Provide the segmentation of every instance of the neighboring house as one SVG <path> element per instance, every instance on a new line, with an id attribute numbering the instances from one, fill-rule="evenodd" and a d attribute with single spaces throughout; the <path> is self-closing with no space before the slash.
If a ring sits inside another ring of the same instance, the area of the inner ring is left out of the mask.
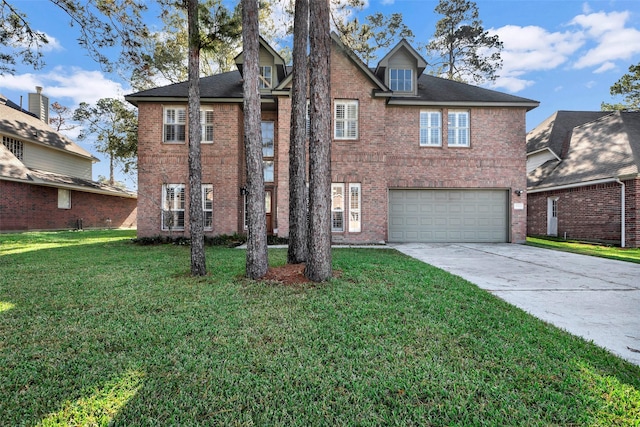
<path id="1" fill-rule="evenodd" d="M 629 247 L 640 247 L 640 112 L 602 112 L 558 111 L 530 132 L 527 136 L 528 164 L 532 164 L 528 176 L 528 234 L 557 236 L 565 238 L 607 242 Z"/>
<path id="2" fill-rule="evenodd" d="M 526 235 L 525 116 L 538 102 L 424 74 L 426 61 L 404 40 L 392 49 L 375 68 L 369 68 L 333 34 L 331 61 L 332 137 L 331 145 L 332 215 L 332 241 L 337 243 L 414 242 L 522 242 Z M 189 235 L 188 207 L 187 82 L 139 92 L 125 98 L 139 109 L 138 171 L 139 177 L 138 232 L 139 237 L 163 234 Z M 245 232 L 245 170 L 243 138 L 242 54 L 235 59 L 239 70 L 202 78 L 200 82 L 202 137 L 202 186 L 205 233 L 214 235 Z M 280 56 L 261 39 L 260 60 L 266 218 L 268 233 L 288 237 L 289 159 L 291 71 Z"/>
<path id="3" fill-rule="evenodd" d="M 37 88 L 39 92 L 29 95 L 29 112 L 0 95 L 0 232 L 13 231 L 75 229 L 79 228 L 136 227 L 137 200 L 134 193 L 92 181 L 92 165 L 97 159 L 70 139 L 57 132 L 48 125 L 48 100 L 41 92 L 41 88 Z"/>

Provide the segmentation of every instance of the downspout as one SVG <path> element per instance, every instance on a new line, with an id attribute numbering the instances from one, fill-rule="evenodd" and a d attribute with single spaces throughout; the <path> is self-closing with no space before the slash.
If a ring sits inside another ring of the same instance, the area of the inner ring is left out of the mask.
<path id="1" fill-rule="evenodd" d="M 626 237 L 625 232 L 626 228 L 626 224 L 625 217 L 626 209 L 625 202 L 626 204 L 625 189 L 625 185 L 620 179 L 616 177 L 616 182 L 621 185 L 621 248 L 625 248 Z"/>

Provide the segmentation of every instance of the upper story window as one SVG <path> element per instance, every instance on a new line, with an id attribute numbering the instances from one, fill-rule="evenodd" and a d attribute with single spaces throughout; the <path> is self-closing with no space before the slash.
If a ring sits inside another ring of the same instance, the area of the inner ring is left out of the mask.
<path id="1" fill-rule="evenodd" d="M 164 112 L 164 132 L 163 141 L 169 143 L 184 143 L 186 140 L 186 107 L 165 107 Z"/>
<path id="2" fill-rule="evenodd" d="M 259 87 L 261 89 L 269 89 L 271 88 L 273 83 L 272 74 L 272 67 L 270 66 L 260 66 Z"/>
<path id="3" fill-rule="evenodd" d="M 470 140 L 469 136 L 470 132 L 470 128 L 469 111 L 465 110 L 450 110 L 448 114 L 448 145 L 451 146 L 468 147 L 470 144 Z"/>
<path id="4" fill-rule="evenodd" d="M 214 121 L 212 109 L 200 109 L 201 134 L 201 143 L 213 143 L 213 121 Z"/>
<path id="5" fill-rule="evenodd" d="M 334 139 L 358 139 L 358 100 L 335 100 L 334 123 Z"/>
<path id="6" fill-rule="evenodd" d="M 441 111 L 420 111 L 420 146 L 441 146 Z"/>
<path id="7" fill-rule="evenodd" d="M 275 142 L 274 126 L 274 122 L 268 121 L 263 121 L 261 124 L 261 129 L 263 152 L 263 162 L 264 182 L 273 182 L 275 173 L 274 168 L 275 163 L 274 161 L 275 151 L 274 140 Z"/>
<path id="8" fill-rule="evenodd" d="M 407 92 L 413 91 L 413 69 L 395 69 L 391 68 L 389 72 L 390 87 L 392 91 Z"/>
<path id="9" fill-rule="evenodd" d="M 19 160 L 23 160 L 24 151 L 23 142 L 9 137 L 3 136 L 2 138 L 2 142 L 5 147 Z"/>

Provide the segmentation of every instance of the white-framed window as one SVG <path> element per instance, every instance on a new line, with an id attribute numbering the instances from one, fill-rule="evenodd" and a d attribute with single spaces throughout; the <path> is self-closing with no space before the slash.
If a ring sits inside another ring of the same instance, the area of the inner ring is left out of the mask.
<path id="1" fill-rule="evenodd" d="M 465 110 L 450 110 L 448 114 L 448 145 L 451 146 L 468 147 L 470 144 L 470 140 L 469 136 L 470 132 L 470 128 L 469 111 Z"/>
<path id="2" fill-rule="evenodd" d="M 275 143 L 274 122 L 270 121 L 262 121 L 261 126 L 262 144 L 263 160 L 264 182 L 274 182 L 275 174 L 274 166 L 275 164 L 274 160 L 275 154 Z"/>
<path id="3" fill-rule="evenodd" d="M 213 184 L 203 184 L 202 187 L 203 218 L 203 226 L 205 230 L 213 230 Z"/>
<path id="4" fill-rule="evenodd" d="M 186 140 L 186 107 L 164 107 L 164 113 L 163 140 L 167 143 L 184 143 Z"/>
<path id="5" fill-rule="evenodd" d="M 71 191 L 67 189 L 58 189 L 58 209 L 71 209 Z"/>
<path id="6" fill-rule="evenodd" d="M 344 231 L 344 210 L 345 206 L 344 201 L 344 189 L 345 187 L 343 183 L 331 183 L 331 232 L 340 232 Z"/>
<path id="7" fill-rule="evenodd" d="M 214 134 L 213 136 L 214 124 L 213 126 L 214 120 L 213 109 L 200 109 L 201 134 L 201 143 L 213 143 Z"/>
<path id="8" fill-rule="evenodd" d="M 348 139 L 353 140 L 358 138 L 358 100 L 336 100 L 334 110 L 334 139 Z"/>
<path id="9" fill-rule="evenodd" d="M 185 222 L 185 184 L 163 184 L 162 189 L 162 230 L 184 230 Z"/>
<path id="10" fill-rule="evenodd" d="M 361 183 L 349 183 L 349 232 L 361 232 Z"/>
<path id="11" fill-rule="evenodd" d="M 393 91 L 405 92 L 409 92 L 413 91 L 413 70 L 409 69 L 390 69 L 389 74 L 390 89 Z"/>
<path id="12" fill-rule="evenodd" d="M 260 66 L 259 87 L 261 89 L 270 89 L 273 83 L 272 72 L 272 66 Z"/>
<path id="13" fill-rule="evenodd" d="M 361 212 L 361 183 L 331 183 L 331 228 L 332 232 L 343 232 L 345 231 L 357 233 L 361 232 L 362 225 Z M 344 224 L 348 217 L 348 225 Z M 348 189 L 348 193 L 345 193 L 345 189 Z"/>
<path id="14" fill-rule="evenodd" d="M 441 111 L 420 111 L 420 146 L 441 146 L 441 136 L 442 132 L 441 125 Z"/>
<path id="15" fill-rule="evenodd" d="M 23 142 L 10 137 L 2 136 L 2 143 L 17 159 L 22 161 L 24 156 L 24 149 Z"/>

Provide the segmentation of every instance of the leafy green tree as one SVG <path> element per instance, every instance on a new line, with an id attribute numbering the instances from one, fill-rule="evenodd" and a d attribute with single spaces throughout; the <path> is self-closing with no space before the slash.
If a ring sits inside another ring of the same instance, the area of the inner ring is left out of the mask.
<path id="1" fill-rule="evenodd" d="M 434 11 L 445 16 L 437 22 L 433 40 L 425 46 L 433 73 L 439 75 L 445 74 L 448 79 L 466 82 L 481 83 L 487 81 L 493 81 L 498 77 L 497 72 L 502 66 L 501 52 L 503 45 L 497 35 L 491 36 L 484 30 L 477 6 L 474 2 L 467 0 L 440 0 Z"/>
<path id="2" fill-rule="evenodd" d="M 153 33 L 144 43 L 140 63 L 132 72 L 132 85 L 137 91 L 155 87 L 161 82 L 177 83 L 188 80 L 188 42 L 186 9 L 182 7 L 170 7 L 172 2 L 160 1 L 166 4 L 161 17 L 164 25 L 162 31 Z M 206 0 L 198 4 L 198 26 L 200 30 L 200 62 L 199 69 L 200 75 L 208 75 L 218 72 L 230 71 L 235 65 L 233 60 L 241 47 L 241 13 L 238 6 L 231 12 L 221 0 Z"/>
<path id="3" fill-rule="evenodd" d="M 80 122 L 84 127 L 77 139 L 84 140 L 92 140 L 96 147 L 97 151 L 108 155 L 110 164 L 109 184 L 114 185 L 114 163 L 121 163 L 126 174 L 136 168 L 137 140 L 137 113 L 120 100 L 111 98 L 104 98 L 97 101 L 96 105 L 92 106 L 84 102 L 74 111 L 73 120 Z"/>
<path id="4" fill-rule="evenodd" d="M 628 73 L 623 75 L 618 81 L 611 86 L 610 90 L 611 96 L 622 96 L 624 102 L 615 104 L 602 103 L 600 108 L 604 111 L 636 111 L 640 110 L 640 62 L 639 64 L 630 66 Z"/>
<path id="5" fill-rule="evenodd" d="M 383 49 L 387 49 L 393 44 L 395 44 L 403 38 L 412 41 L 414 37 L 412 30 L 404 24 L 402 14 L 396 13 L 386 16 L 379 12 L 365 17 L 365 22 L 361 24 L 357 17 L 351 20 L 340 19 L 340 15 L 332 14 L 332 19 L 338 33 L 343 43 L 356 53 L 366 65 L 378 58 L 377 52 Z"/>
<path id="6" fill-rule="evenodd" d="M 92 0 L 88 1 L 72 0 L 49 0 L 53 5 L 61 9 L 69 18 L 69 24 L 79 30 L 78 42 L 87 51 L 88 55 L 102 65 L 106 71 L 114 71 L 117 62 L 120 66 L 138 63 L 140 45 L 149 33 L 142 19 L 142 13 L 147 10 L 146 0 Z M 32 66 L 37 69 L 44 65 L 42 49 L 48 42 L 47 35 L 33 28 L 26 13 L 22 12 L 16 5 L 23 5 L 18 1 L 0 0 L 0 74 L 13 74 L 18 61 Z M 105 48 L 121 47 L 119 61 L 112 61 L 103 52 Z"/>

